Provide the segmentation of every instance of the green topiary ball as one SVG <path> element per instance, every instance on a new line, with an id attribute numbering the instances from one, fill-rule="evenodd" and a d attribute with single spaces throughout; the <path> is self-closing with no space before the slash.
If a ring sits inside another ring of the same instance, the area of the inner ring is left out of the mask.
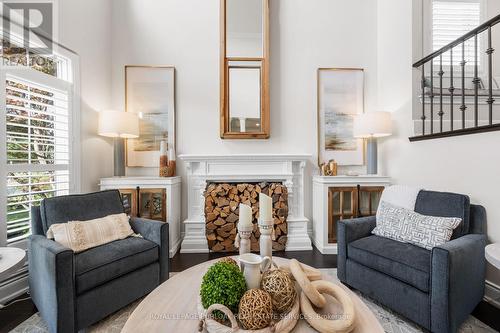
<path id="1" fill-rule="evenodd" d="M 231 263 L 223 262 L 217 262 L 209 268 L 203 278 L 200 291 L 201 301 L 204 308 L 206 309 L 213 304 L 222 304 L 229 308 L 235 314 L 237 311 L 240 300 L 247 289 L 245 279 L 238 266 Z"/>

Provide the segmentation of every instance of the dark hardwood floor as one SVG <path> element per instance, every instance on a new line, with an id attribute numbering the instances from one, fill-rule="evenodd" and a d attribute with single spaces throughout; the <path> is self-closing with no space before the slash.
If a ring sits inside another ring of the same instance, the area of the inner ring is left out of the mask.
<path id="1" fill-rule="evenodd" d="M 30 296 L 27 293 L 10 302 L 5 308 L 0 309 L 0 333 L 8 332 L 14 328 L 32 315 L 37 312 L 36 308 L 30 299 L 21 300 Z M 302 262 L 317 268 L 337 268 L 337 255 L 323 255 L 315 248 L 311 251 L 281 252 L 274 252 L 273 255 L 286 258 L 295 258 Z M 206 261 L 223 257 L 227 255 L 234 255 L 234 253 L 229 254 L 221 253 L 191 254 L 182 254 L 178 253 L 170 260 L 170 272 L 179 272 L 198 264 Z M 472 314 L 481 321 L 497 331 L 500 331 L 500 309 L 499 309 L 484 301 L 482 301 L 475 309 Z"/>
<path id="2" fill-rule="evenodd" d="M 323 255 L 315 248 L 311 251 L 305 251 L 273 252 L 273 256 L 288 258 L 294 258 L 306 264 L 319 268 L 335 268 L 337 265 L 337 255 Z M 214 253 L 196 254 L 181 254 L 177 253 L 172 259 L 170 263 L 171 264 L 170 269 L 171 272 L 179 272 L 200 263 L 230 255 L 235 255 L 235 253 L 220 253 L 212 252 Z"/>

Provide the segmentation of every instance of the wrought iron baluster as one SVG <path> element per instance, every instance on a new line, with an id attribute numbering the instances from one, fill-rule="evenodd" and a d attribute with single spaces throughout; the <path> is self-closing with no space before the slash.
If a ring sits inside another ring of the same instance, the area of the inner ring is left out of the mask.
<path id="1" fill-rule="evenodd" d="M 439 57 L 440 65 L 440 71 L 438 72 L 439 78 L 440 76 L 439 82 L 440 80 L 440 110 L 438 114 L 440 119 L 439 118 L 440 126 L 440 132 L 444 131 L 443 130 L 443 114 L 444 116 L 443 107 L 443 73 L 444 75 L 442 64 L 442 55 L 441 53 Z"/>
<path id="2" fill-rule="evenodd" d="M 462 129 L 466 128 L 465 127 L 465 112 L 467 108 L 466 104 L 465 103 L 465 67 L 466 63 L 465 58 L 465 40 L 462 44 L 462 61 L 460 62 L 462 75 L 461 81 L 462 89 L 462 99 L 460 108 L 461 112 L 462 122 Z"/>
<path id="3" fill-rule="evenodd" d="M 493 65 L 492 60 L 494 50 L 492 47 L 492 42 L 491 25 L 488 29 L 488 50 L 487 48 L 486 52 L 488 55 L 488 74 L 489 92 L 489 96 L 487 100 L 487 102 L 489 105 L 489 124 L 492 125 L 493 121 L 493 101 L 494 103 L 493 94 L 493 89 L 492 68 Z"/>
<path id="4" fill-rule="evenodd" d="M 455 90 L 454 86 L 453 63 L 453 48 L 451 48 L 450 51 L 450 86 L 448 90 L 449 90 L 450 94 L 450 130 L 453 131 L 454 127 L 454 123 L 453 125 L 454 119 L 454 90 Z"/>
<path id="5" fill-rule="evenodd" d="M 412 67 L 422 70 L 421 76 L 422 106 L 420 118 L 422 122 L 422 132 L 409 138 L 410 142 L 494 131 L 500 131 L 500 120 L 494 119 L 500 117 L 495 115 L 493 108 L 496 104 L 494 86 L 494 62 L 493 58 L 495 50 L 492 43 L 493 26 L 500 25 L 500 13 L 465 34 L 414 63 Z M 472 73 L 473 92 L 470 96 L 470 102 L 468 102 L 467 85 L 466 77 L 469 67 Z M 479 66 L 482 62 L 481 54 L 485 55 L 484 67 L 488 66 L 486 78 L 479 78 Z M 480 108 L 480 92 L 485 89 L 484 103 L 488 112 L 488 121 Z M 443 68 L 443 57 L 449 52 L 449 65 L 450 73 L 448 77 L 444 76 L 444 67 L 448 68 L 448 62 Z M 449 121 L 442 116 L 449 112 L 450 127 L 444 127 L 444 120 Z M 434 123 L 435 117 L 434 110 L 439 120 L 439 130 L 435 129 Z M 473 49 L 474 56 L 467 54 L 466 47 Z M 483 37 L 486 45 L 483 50 L 479 42 Z M 427 79 L 426 66 L 429 66 L 430 79 Z M 426 124 L 426 120 L 430 120 L 430 130 Z M 435 82 L 434 75 L 438 76 L 439 83 Z M 457 115 L 457 126 L 455 126 L 455 111 Z M 430 108 L 425 106 L 426 102 L 430 103 Z M 474 125 L 468 125 L 466 121 L 470 121 Z M 435 99 L 439 93 L 439 102 Z M 448 94 L 450 103 L 448 112 Z M 461 94 L 456 91 L 461 88 Z M 445 96 L 442 92 L 446 89 Z M 485 36 L 479 36 L 484 32 Z"/>
<path id="6" fill-rule="evenodd" d="M 433 60 L 431 60 L 430 63 L 430 133 L 433 134 L 434 132 L 433 127 L 434 117 L 433 112 L 434 114 L 434 89 L 433 74 L 434 76 L 433 67 Z"/>
<path id="7" fill-rule="evenodd" d="M 475 54 L 474 76 L 473 82 L 474 84 L 474 126 L 478 128 L 478 92 L 480 80 L 478 76 L 478 37 L 477 33 L 474 37 L 474 41 L 475 45 L 474 44 Z"/>
<path id="8" fill-rule="evenodd" d="M 425 64 L 423 64 L 421 70 L 422 70 L 421 79 L 422 100 L 422 114 L 421 118 L 422 122 L 422 135 L 425 135 L 425 118 L 426 120 L 425 111 Z"/>

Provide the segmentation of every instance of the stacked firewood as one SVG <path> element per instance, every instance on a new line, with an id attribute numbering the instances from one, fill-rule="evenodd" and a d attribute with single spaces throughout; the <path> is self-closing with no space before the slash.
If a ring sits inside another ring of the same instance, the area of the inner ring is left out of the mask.
<path id="1" fill-rule="evenodd" d="M 260 232 L 258 227 L 259 207 L 259 193 L 263 193 L 272 197 L 273 203 L 273 210 L 275 241 L 273 241 L 273 250 L 280 251 L 285 249 L 287 240 L 287 225 L 286 221 L 288 214 L 288 195 L 287 188 L 280 183 L 260 182 L 262 183 L 239 183 L 235 184 L 225 183 L 210 183 L 204 192 L 205 202 L 206 233 L 209 249 L 215 252 L 232 252 L 237 251 L 234 245 L 234 241 L 236 237 L 239 217 L 239 204 L 243 203 L 252 207 L 254 229 L 251 238 L 251 251 L 259 251 L 259 242 Z"/>

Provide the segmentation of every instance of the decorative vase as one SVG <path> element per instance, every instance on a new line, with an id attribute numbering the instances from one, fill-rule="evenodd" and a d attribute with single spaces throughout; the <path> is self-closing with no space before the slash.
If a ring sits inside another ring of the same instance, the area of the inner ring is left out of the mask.
<path id="1" fill-rule="evenodd" d="M 251 253 L 247 253 L 239 256 L 240 265 L 242 263 L 242 268 L 246 283 L 248 289 L 260 288 L 261 274 L 261 270 L 264 271 L 268 269 L 271 266 L 272 262 L 270 257 L 262 257 L 256 254 Z"/>

